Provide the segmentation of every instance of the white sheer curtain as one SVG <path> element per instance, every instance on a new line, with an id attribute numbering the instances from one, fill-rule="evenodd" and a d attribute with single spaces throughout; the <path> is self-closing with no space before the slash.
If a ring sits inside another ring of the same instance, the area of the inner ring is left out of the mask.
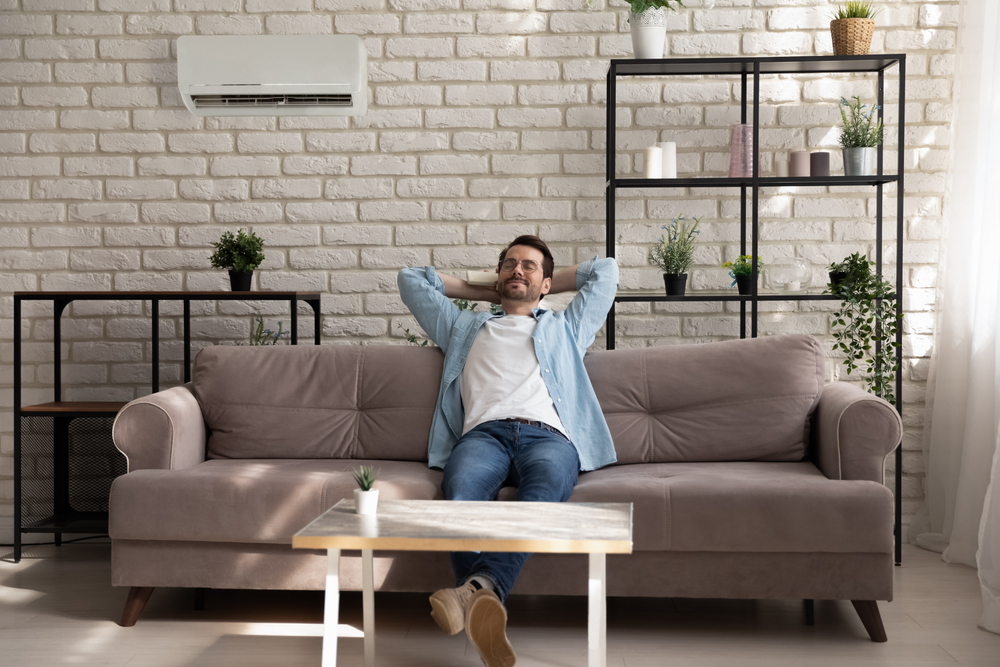
<path id="1" fill-rule="evenodd" d="M 978 569 L 984 604 L 981 627 L 1000 634 L 1000 389 L 1000 356 L 996 332 L 1000 307 L 997 290 L 1000 285 L 1000 58 L 1000 4 L 995 0 L 964 0 L 958 41 L 959 53 L 955 77 L 956 118 L 954 123 L 952 172 L 945 204 L 946 229 L 939 276 L 935 349 L 929 381 L 924 446 L 927 469 L 925 503 L 910 523 L 909 542 L 941 553 L 945 561 L 972 565 Z"/>

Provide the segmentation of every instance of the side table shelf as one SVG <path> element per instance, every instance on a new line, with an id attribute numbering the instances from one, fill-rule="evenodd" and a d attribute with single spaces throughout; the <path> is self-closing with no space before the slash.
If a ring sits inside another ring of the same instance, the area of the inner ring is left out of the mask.
<path id="1" fill-rule="evenodd" d="M 14 292 L 15 333 L 21 331 L 22 302 L 27 301 L 50 301 L 54 306 L 53 346 L 53 402 L 22 406 L 21 367 L 21 335 L 14 335 L 14 494 L 15 498 L 14 561 L 19 563 L 22 553 L 22 535 L 32 533 L 53 534 L 55 545 L 60 546 L 64 534 L 102 534 L 108 532 L 108 499 L 111 485 L 115 478 L 127 472 L 127 459 L 113 445 L 111 431 L 115 416 L 127 403 L 110 401 L 63 401 L 61 389 L 61 314 L 68 304 L 77 300 L 151 300 L 151 339 L 152 391 L 159 391 L 159 301 L 183 301 L 184 382 L 190 381 L 190 300 L 287 301 L 291 309 L 291 344 L 297 344 L 297 303 L 304 300 L 314 311 L 314 344 L 321 343 L 320 294 L 312 292 Z"/>

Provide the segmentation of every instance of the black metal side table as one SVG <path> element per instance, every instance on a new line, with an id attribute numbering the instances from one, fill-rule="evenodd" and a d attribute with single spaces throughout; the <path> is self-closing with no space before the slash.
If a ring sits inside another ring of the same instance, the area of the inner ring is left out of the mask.
<path id="1" fill-rule="evenodd" d="M 112 481 L 127 470 L 126 458 L 114 447 L 110 434 L 114 418 L 125 403 L 109 401 L 63 401 L 61 394 L 61 315 L 68 304 L 81 300 L 151 300 L 152 392 L 159 391 L 159 302 L 164 301 L 183 301 L 184 382 L 190 381 L 191 367 L 190 342 L 190 302 L 200 300 L 233 301 L 288 301 L 291 311 L 290 344 L 297 344 L 297 302 L 304 301 L 312 307 L 314 315 L 314 344 L 321 343 L 320 292 L 244 292 L 14 292 L 14 366 L 15 494 L 14 559 L 18 563 L 22 554 L 22 533 L 52 533 L 57 546 L 61 544 L 63 534 L 100 534 L 108 531 L 108 498 Z M 53 365 L 53 402 L 21 406 L 21 366 L 22 354 L 21 327 L 22 305 L 26 301 L 48 301 L 53 303 Z"/>

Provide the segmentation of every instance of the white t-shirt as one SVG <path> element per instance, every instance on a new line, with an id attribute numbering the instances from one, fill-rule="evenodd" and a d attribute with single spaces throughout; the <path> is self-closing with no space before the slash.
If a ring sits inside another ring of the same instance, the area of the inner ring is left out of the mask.
<path id="1" fill-rule="evenodd" d="M 485 422 L 504 418 L 520 418 L 543 422 L 565 433 L 548 390 L 544 384 L 532 337 L 537 322 L 533 316 L 505 316 L 486 321 L 480 329 L 473 343 L 460 378 L 461 395 L 465 411 L 463 434 Z"/>

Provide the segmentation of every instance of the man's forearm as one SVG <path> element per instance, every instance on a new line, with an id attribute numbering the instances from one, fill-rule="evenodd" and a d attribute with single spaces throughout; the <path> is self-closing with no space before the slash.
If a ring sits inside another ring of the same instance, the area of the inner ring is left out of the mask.
<path id="1" fill-rule="evenodd" d="M 500 298 L 498 292 L 493 287 L 470 285 L 467 281 L 442 273 L 438 274 L 444 283 L 446 297 L 454 299 L 462 299 L 500 303 Z"/>
<path id="2" fill-rule="evenodd" d="M 551 287 L 549 294 L 555 294 L 576 290 L 576 274 L 579 264 L 554 272 Z"/>

